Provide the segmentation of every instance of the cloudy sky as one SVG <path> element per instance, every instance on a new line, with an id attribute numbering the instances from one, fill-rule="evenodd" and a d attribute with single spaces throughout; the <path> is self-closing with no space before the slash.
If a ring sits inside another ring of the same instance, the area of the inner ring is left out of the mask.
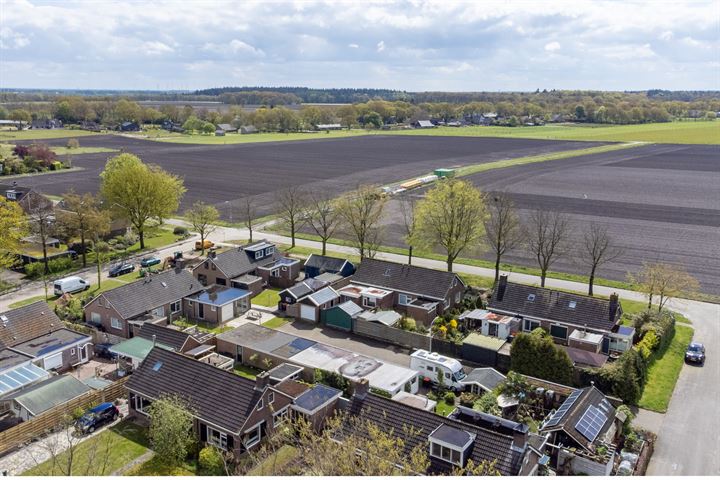
<path id="1" fill-rule="evenodd" d="M 370 87 L 409 90 L 481 91 L 549 89 L 553 88 L 619 90 L 656 88 L 679 89 L 720 89 L 720 1 L 616 1 L 554 0 L 453 2 L 449 0 L 382 2 L 298 1 L 292 2 L 183 0 L 150 1 L 0 0 L 0 88 L 188 89 L 242 85 L 332 87 Z"/>

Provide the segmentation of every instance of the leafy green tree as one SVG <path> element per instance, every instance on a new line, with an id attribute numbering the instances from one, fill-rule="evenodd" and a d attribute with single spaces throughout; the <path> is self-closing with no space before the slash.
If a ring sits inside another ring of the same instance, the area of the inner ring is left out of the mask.
<path id="1" fill-rule="evenodd" d="M 572 383 L 573 373 L 573 363 L 565 350 L 555 344 L 550 336 L 543 329 L 539 328 L 530 333 L 519 333 L 513 341 L 511 349 L 511 369 L 516 372 L 567 385 Z"/>
<path id="2" fill-rule="evenodd" d="M 386 198 L 380 195 L 376 188 L 369 186 L 359 186 L 356 190 L 344 196 L 339 202 L 339 213 L 350 236 L 361 258 L 372 258 L 375 254 L 380 243 L 382 234 L 381 223 L 386 203 Z"/>
<path id="3" fill-rule="evenodd" d="M 0 197 L 0 268 L 8 268 L 14 264 L 16 260 L 16 253 L 19 248 L 21 239 L 27 235 L 28 231 L 28 220 L 19 204 Z"/>
<path id="4" fill-rule="evenodd" d="M 469 183 L 461 180 L 450 179 L 441 182 L 427 193 L 426 197 L 418 202 L 415 216 L 416 222 L 414 233 L 411 243 L 417 247 L 442 248 L 445 252 L 448 271 L 452 272 L 454 260 L 466 249 L 479 246 L 485 232 L 484 222 L 486 215 L 486 210 L 483 196 L 480 191 Z"/>
<path id="5" fill-rule="evenodd" d="M 11 111 L 9 115 L 10 120 L 20 122 L 24 122 L 28 123 L 32 121 L 32 116 L 27 110 L 21 109 L 17 109 Z"/>
<path id="6" fill-rule="evenodd" d="M 500 416 L 502 413 L 497 401 L 497 396 L 493 391 L 488 391 L 483 394 L 479 399 L 475 401 L 472 408 L 475 410 L 497 416 Z"/>
<path id="7" fill-rule="evenodd" d="M 128 220 L 136 230 L 139 236 L 141 249 L 145 249 L 144 234 L 148 220 L 155 219 L 162 220 L 177 211 L 180 200 L 186 190 L 181 179 L 175 175 L 169 173 L 155 165 L 146 165 L 135 155 L 124 153 L 110 159 L 107 163 L 104 171 L 100 174 L 101 180 L 101 195 L 117 215 Z"/>
<path id="8" fill-rule="evenodd" d="M 204 255 L 205 251 L 205 241 L 208 236 L 217 229 L 217 223 L 219 219 L 219 212 L 214 206 L 201 202 L 197 202 L 184 214 L 193 227 L 193 229 L 199 233 L 201 238 L 201 255 Z"/>
<path id="9" fill-rule="evenodd" d="M 169 466 L 176 466 L 181 464 L 187 457 L 196 440 L 193 430 L 193 413 L 185 400 L 175 395 L 164 395 L 152 402 L 148 410 L 150 421 L 148 435 L 152 448 L 163 463 Z"/>

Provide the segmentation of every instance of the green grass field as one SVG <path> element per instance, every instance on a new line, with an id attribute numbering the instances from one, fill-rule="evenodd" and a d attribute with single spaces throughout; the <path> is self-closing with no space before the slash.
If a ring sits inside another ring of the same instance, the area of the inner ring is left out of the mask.
<path id="1" fill-rule="evenodd" d="M 279 328 L 288 323 L 290 322 L 286 319 L 278 317 L 273 317 L 273 318 L 261 324 L 263 326 L 267 328 L 273 328 L 271 329 Z"/>
<path id="2" fill-rule="evenodd" d="M 279 294 L 279 290 L 273 289 L 267 289 L 262 292 L 256 296 L 252 298 L 251 303 L 267 307 L 273 308 L 277 307 L 278 303 L 280 299 Z"/>
<path id="3" fill-rule="evenodd" d="M 59 129 L 49 129 L 27 130 L 19 131 L 18 130 L 0 130 L 0 141 L 30 140 L 81 137 L 96 135 L 96 133 L 83 130 Z"/>
<path id="4" fill-rule="evenodd" d="M 302 140 L 339 138 L 360 136 L 369 134 L 369 131 L 357 129 L 355 130 L 345 130 L 325 132 L 299 133 L 266 133 L 248 134 L 244 135 L 240 134 L 228 134 L 224 136 L 176 134 L 169 135 L 157 134 L 157 136 L 150 135 L 146 138 L 156 141 L 174 143 L 217 145 L 251 143 L 257 143 Z"/>
<path id="5" fill-rule="evenodd" d="M 51 459 L 24 472 L 22 476 L 63 476 L 67 475 L 76 476 L 106 476 L 123 467 L 146 452 L 148 447 L 145 429 L 129 421 L 124 421 L 79 444 L 73 451 L 72 467 L 71 472 L 67 472 L 70 452 L 66 451 L 59 455 L 55 460 Z"/>
<path id="6" fill-rule="evenodd" d="M 489 137 L 522 138 L 556 140 L 628 142 L 634 141 L 660 143 L 699 144 L 720 144 L 720 122 L 714 121 L 684 121 L 679 122 L 633 125 L 578 125 L 570 124 L 529 127 L 465 127 L 461 128 L 443 127 L 432 129 L 404 130 L 381 132 L 385 134 L 404 135 L 427 135 L 469 137 Z"/>
<path id="7" fill-rule="evenodd" d="M 648 379 L 638 405 L 643 408 L 663 413 L 667 411 L 668 405 L 684 363 L 684 353 L 693 336 L 693 329 L 687 326 L 677 325 L 675 335 L 666 350 L 658 352 L 652 358 L 648 371 Z"/>

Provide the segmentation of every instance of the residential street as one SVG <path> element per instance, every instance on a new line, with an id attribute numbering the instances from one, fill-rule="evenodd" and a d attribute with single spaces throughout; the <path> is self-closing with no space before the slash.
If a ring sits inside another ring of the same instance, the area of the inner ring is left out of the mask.
<path id="1" fill-rule="evenodd" d="M 685 315 L 692 321 L 696 340 L 705 343 L 708 358 L 704 367 L 684 366 L 666 415 L 651 414 L 641 415 L 639 421 L 644 426 L 643 419 L 648 419 L 647 426 L 658 433 L 658 442 L 647 473 L 655 475 L 720 475 L 720 437 L 716 434 L 720 429 L 720 417 L 714 410 L 720 395 L 720 305 L 688 300 L 672 300 L 668 307 Z M 404 364 L 405 353 L 372 341 L 360 341 L 338 332 L 324 332 L 319 329 L 307 329 L 291 324 L 281 327 L 284 331 L 353 350 L 399 364 Z M 41 282 L 10 295 L 0 297 L 0 310 L 6 309 L 8 304 L 24 298 L 44 294 Z M 248 232 L 242 229 L 219 227 L 209 238 L 216 243 L 248 238 Z M 645 301 L 644 295 L 636 292 L 596 286 L 596 294 L 608 295 L 616 291 L 622 299 Z M 547 287 L 586 292 L 586 284 L 548 278 Z M 486 276 L 492 276 L 494 272 L 487 268 L 455 264 L 455 272 Z M 178 250 L 187 251 L 197 238 L 161 250 L 157 255 L 164 257 Z M 273 242 L 289 244 L 290 238 L 271 233 L 255 232 L 254 237 L 258 239 L 264 238 Z M 429 268 L 446 269 L 444 262 L 415 257 L 413 264 Z M 538 283 L 538 277 L 513 272 L 509 274 L 510 280 L 527 283 Z M 354 250 L 349 247 L 328 244 L 328 254 L 355 254 Z M 406 261 L 406 256 L 379 252 L 376 258 L 402 263 Z M 295 241 L 300 247 L 321 248 L 320 242 L 299 239 Z M 96 277 L 93 269 L 80 275 L 92 281 Z M 169 224 L 186 224 L 177 219 Z"/>

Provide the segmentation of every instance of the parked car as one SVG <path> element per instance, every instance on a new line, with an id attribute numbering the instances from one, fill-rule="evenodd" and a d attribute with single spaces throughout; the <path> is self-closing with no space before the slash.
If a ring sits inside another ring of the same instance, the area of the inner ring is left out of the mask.
<path id="1" fill-rule="evenodd" d="M 101 426 L 117 419 L 120 415 L 119 409 L 112 402 L 105 402 L 90 409 L 78 419 L 75 426 L 78 431 L 82 433 L 91 433 Z"/>
<path id="2" fill-rule="evenodd" d="M 154 257 L 147 257 L 143 258 L 140 262 L 141 267 L 146 268 L 152 266 L 157 265 L 161 263 L 161 259 L 153 256 Z"/>
<path id="3" fill-rule="evenodd" d="M 54 293 L 56 296 L 60 296 L 66 293 L 74 293 L 86 290 L 90 287 L 90 283 L 80 277 L 76 276 L 72 276 L 61 279 L 55 281 L 53 285 L 54 289 Z"/>
<path id="4" fill-rule="evenodd" d="M 115 359 L 117 355 L 109 350 L 113 345 L 110 343 L 101 343 L 94 345 L 95 356 L 108 359 L 113 360 Z"/>
<path id="5" fill-rule="evenodd" d="M 127 263 L 123 264 L 119 264 L 113 267 L 109 271 L 109 277 L 115 277 L 129 273 L 134 271 L 135 266 L 132 264 Z"/>
<path id="6" fill-rule="evenodd" d="M 685 361 L 689 363 L 696 363 L 701 365 L 704 364 L 705 358 L 705 346 L 701 343 L 695 342 L 691 342 L 686 351 L 685 356 Z"/>
<path id="7" fill-rule="evenodd" d="M 204 249 L 209 249 L 215 246 L 213 242 L 209 240 L 205 240 L 204 243 Z M 195 250 L 201 250 L 203 249 L 201 241 L 196 241 L 195 244 Z"/>

